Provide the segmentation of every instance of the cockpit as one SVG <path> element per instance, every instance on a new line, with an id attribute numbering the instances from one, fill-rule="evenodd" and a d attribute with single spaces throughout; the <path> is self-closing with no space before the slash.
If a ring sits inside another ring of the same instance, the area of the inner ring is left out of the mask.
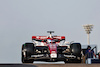
<path id="1" fill-rule="evenodd" d="M 55 40 L 47 39 L 47 43 L 49 44 L 57 42 Z"/>

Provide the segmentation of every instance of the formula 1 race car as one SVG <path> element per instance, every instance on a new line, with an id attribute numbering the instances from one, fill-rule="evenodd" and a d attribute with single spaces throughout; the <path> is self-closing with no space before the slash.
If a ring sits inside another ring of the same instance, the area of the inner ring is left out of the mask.
<path id="1" fill-rule="evenodd" d="M 51 34 L 48 36 L 32 36 L 32 41 L 34 42 L 30 43 L 28 42 L 23 44 L 22 47 L 22 63 L 33 63 L 33 61 L 44 61 L 51 62 L 64 61 L 66 63 L 71 62 L 75 62 L 76 64 L 76 62 L 80 63 L 81 61 L 81 44 L 79 43 L 71 43 L 67 44 L 65 40 L 65 36 L 52 36 L 52 33 L 54 33 L 54 31 L 49 31 L 47 32 Z M 62 41 L 62 45 L 61 43 Z"/>

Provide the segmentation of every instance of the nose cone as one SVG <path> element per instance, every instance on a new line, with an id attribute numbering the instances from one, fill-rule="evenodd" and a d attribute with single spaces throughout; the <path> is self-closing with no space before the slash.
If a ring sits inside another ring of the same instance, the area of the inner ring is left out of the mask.
<path id="1" fill-rule="evenodd" d="M 57 58 L 57 45 L 55 44 L 49 44 L 48 47 L 49 45 L 50 54 L 51 58 Z"/>

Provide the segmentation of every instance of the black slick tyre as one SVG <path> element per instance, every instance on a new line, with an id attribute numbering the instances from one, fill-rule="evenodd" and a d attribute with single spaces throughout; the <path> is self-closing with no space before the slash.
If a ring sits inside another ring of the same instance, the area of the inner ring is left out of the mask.
<path id="1" fill-rule="evenodd" d="M 22 45 L 22 55 L 21 59 L 22 63 L 33 63 L 34 60 L 32 59 L 28 59 L 32 56 L 30 55 L 34 53 L 34 44 L 32 43 L 26 43 Z"/>

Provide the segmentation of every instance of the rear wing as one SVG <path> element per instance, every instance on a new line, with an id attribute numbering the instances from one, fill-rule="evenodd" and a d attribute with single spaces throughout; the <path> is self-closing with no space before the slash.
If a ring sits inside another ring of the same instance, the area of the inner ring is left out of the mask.
<path id="1" fill-rule="evenodd" d="M 39 41 L 40 42 L 44 42 L 48 39 L 58 39 L 60 41 L 65 40 L 65 36 L 54 36 L 51 38 L 47 36 L 32 36 L 32 40 Z"/>
<path id="2" fill-rule="evenodd" d="M 55 36 L 52 38 L 56 39 L 61 40 L 59 41 L 65 40 L 65 36 Z"/>

